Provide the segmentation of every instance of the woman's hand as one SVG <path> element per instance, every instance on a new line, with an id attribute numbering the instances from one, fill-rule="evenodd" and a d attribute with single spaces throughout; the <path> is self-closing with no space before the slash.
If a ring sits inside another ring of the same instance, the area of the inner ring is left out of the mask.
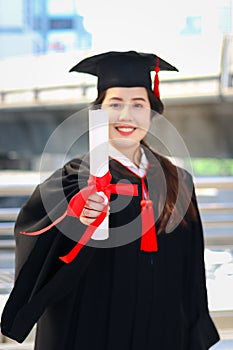
<path id="1" fill-rule="evenodd" d="M 83 224 L 88 225 L 92 224 L 101 213 L 103 210 L 106 204 L 105 202 L 105 198 L 97 193 L 90 195 L 82 212 L 80 218 L 80 220 Z M 108 215 L 109 213 L 109 208 L 107 214 Z"/>

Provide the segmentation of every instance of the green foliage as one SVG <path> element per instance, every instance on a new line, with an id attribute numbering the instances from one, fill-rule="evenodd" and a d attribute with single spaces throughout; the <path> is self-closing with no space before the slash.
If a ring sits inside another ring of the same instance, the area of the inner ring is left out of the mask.
<path id="1" fill-rule="evenodd" d="M 206 158 L 192 158 L 191 161 L 192 166 L 193 170 L 193 174 L 196 176 L 233 176 L 233 159 L 226 159 Z"/>

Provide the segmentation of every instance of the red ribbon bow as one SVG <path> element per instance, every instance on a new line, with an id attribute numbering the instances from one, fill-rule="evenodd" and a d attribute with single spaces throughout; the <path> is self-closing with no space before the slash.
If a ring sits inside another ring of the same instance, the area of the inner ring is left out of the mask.
<path id="1" fill-rule="evenodd" d="M 117 194 L 134 196 L 138 196 L 138 187 L 134 184 L 110 184 L 112 177 L 109 171 L 102 177 L 97 177 L 90 175 L 88 182 L 88 186 L 84 188 L 72 197 L 64 214 L 48 226 L 40 230 L 33 232 L 19 232 L 22 234 L 34 236 L 39 235 L 47 231 L 63 220 L 67 216 L 80 217 L 81 214 L 90 195 L 97 192 L 103 192 L 107 197 L 109 202 L 111 194 Z M 149 252 L 156 251 L 158 250 L 154 216 L 153 209 L 153 203 L 149 198 L 148 191 L 143 177 L 142 182 L 142 192 L 141 211 L 142 227 L 141 250 Z M 73 261 L 79 253 L 83 246 L 90 240 L 96 229 L 103 221 L 107 214 L 108 202 L 101 213 L 92 224 L 88 226 L 81 238 L 68 254 L 58 258 L 67 264 Z"/>
<path id="2" fill-rule="evenodd" d="M 107 197 L 109 202 L 111 194 L 118 194 L 134 196 L 138 196 L 138 189 L 137 185 L 131 184 L 132 185 L 122 183 L 118 184 L 110 184 L 112 177 L 109 171 L 102 177 L 97 177 L 90 175 L 88 182 L 88 186 L 84 188 L 72 197 L 64 214 L 56 220 L 53 223 L 42 229 L 34 232 L 19 232 L 22 234 L 34 236 L 39 235 L 47 231 L 63 220 L 67 216 L 81 217 L 80 216 L 88 198 L 92 194 L 98 192 L 103 192 Z M 68 263 L 72 262 L 77 255 L 85 244 L 89 241 L 97 227 L 101 224 L 107 215 L 108 202 L 105 206 L 103 211 L 90 226 L 88 226 L 86 230 L 78 242 L 70 252 L 66 255 L 60 258 L 63 262 Z"/>
<path id="3" fill-rule="evenodd" d="M 111 194 L 117 194 L 138 196 L 138 190 L 137 185 L 121 184 L 111 184 L 110 182 L 112 177 L 109 171 L 108 173 L 102 177 L 95 177 L 91 174 L 88 181 L 88 187 L 84 188 L 73 197 L 69 203 L 67 213 L 67 215 L 72 216 L 79 217 L 82 211 L 85 206 L 87 200 L 90 195 L 97 192 L 103 192 L 107 197 L 109 202 Z M 87 227 L 86 231 L 84 233 L 75 247 L 65 256 L 59 258 L 66 263 L 70 263 L 77 256 L 79 252 L 85 244 L 89 241 L 97 227 L 102 223 L 106 216 L 108 204 L 108 202 L 101 213 L 91 225 Z"/>

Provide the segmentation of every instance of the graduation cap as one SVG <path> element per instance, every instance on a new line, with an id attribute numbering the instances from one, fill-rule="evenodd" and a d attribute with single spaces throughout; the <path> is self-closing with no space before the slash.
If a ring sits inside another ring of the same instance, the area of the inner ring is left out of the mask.
<path id="1" fill-rule="evenodd" d="M 133 51 L 121 52 L 111 51 L 86 58 L 70 69 L 70 72 L 74 71 L 91 74 L 98 77 L 98 91 L 100 92 L 112 87 L 133 87 L 142 86 L 152 91 L 152 84 L 150 72 L 155 70 L 154 86 L 153 90 L 156 97 L 160 98 L 159 89 L 159 82 L 158 73 L 160 70 L 171 71 L 178 71 L 178 69 L 154 54 L 140 53 Z"/>

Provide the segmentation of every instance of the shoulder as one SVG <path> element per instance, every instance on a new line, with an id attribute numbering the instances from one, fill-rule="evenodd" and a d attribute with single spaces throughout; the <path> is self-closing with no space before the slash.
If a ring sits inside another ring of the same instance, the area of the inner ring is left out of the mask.
<path id="1" fill-rule="evenodd" d="M 177 178 L 182 181 L 188 185 L 194 184 L 193 183 L 193 175 L 187 170 L 181 166 L 176 164 L 172 162 L 170 158 L 156 152 L 151 148 L 148 146 L 143 146 L 146 156 L 151 164 L 152 164 L 152 167 L 155 163 L 159 163 L 164 172 L 166 178 L 173 177 Z"/>
<path id="2" fill-rule="evenodd" d="M 77 180 L 77 177 L 81 175 L 87 174 L 89 171 L 89 167 L 88 163 L 86 159 L 79 157 L 81 158 L 74 158 L 70 160 L 63 165 L 59 168 L 55 170 L 40 183 L 38 187 L 40 191 L 40 189 L 48 186 L 53 188 L 58 186 L 66 186 L 70 181 L 73 182 L 73 180 Z"/>
<path id="3" fill-rule="evenodd" d="M 178 175 L 186 185 L 194 187 L 192 186 L 194 186 L 193 175 L 187 170 L 186 169 L 179 166 L 172 165 L 176 167 Z"/>
<path id="4" fill-rule="evenodd" d="M 85 155 L 85 156 L 77 158 L 74 158 L 70 160 L 63 166 L 62 170 L 64 175 L 67 174 L 71 175 L 75 173 L 76 174 L 82 172 L 89 172 L 89 157 Z"/>

